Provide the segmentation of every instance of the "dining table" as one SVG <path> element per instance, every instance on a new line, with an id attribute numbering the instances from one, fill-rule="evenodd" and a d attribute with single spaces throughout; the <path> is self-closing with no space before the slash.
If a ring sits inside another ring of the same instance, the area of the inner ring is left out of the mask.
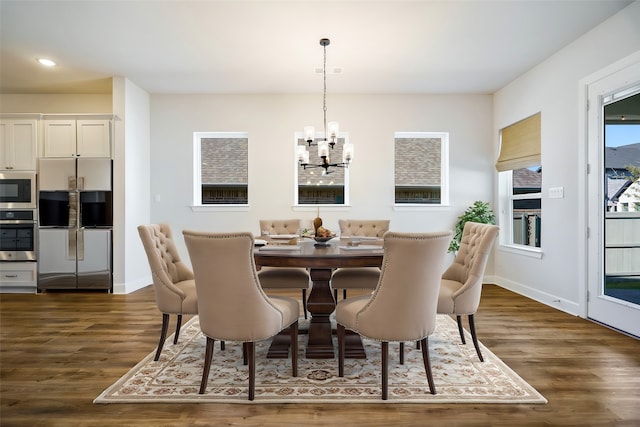
<path id="1" fill-rule="evenodd" d="M 292 238 L 288 240 L 280 241 L 273 235 L 262 240 L 266 245 L 254 248 L 255 263 L 258 268 L 265 266 L 274 267 L 299 267 L 308 269 L 312 283 L 312 288 L 307 300 L 307 307 L 310 317 L 305 357 L 311 359 L 335 358 L 334 346 L 332 338 L 333 332 L 330 316 L 335 311 L 336 303 L 330 284 L 333 271 L 338 268 L 365 267 L 381 267 L 384 253 L 381 238 L 373 241 L 356 238 L 336 238 L 320 243 L 310 238 Z M 357 333 L 349 333 L 345 342 L 345 358 L 366 358 L 361 338 Z M 289 350 L 289 341 L 286 333 L 273 338 L 267 357 L 274 358 L 287 358 Z"/>

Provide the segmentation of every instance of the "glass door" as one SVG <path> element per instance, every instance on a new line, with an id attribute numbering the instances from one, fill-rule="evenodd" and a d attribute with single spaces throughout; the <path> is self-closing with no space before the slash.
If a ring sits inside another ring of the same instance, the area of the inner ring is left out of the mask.
<path id="1" fill-rule="evenodd" d="M 591 319 L 636 336 L 640 336 L 640 114 L 640 62 L 589 85 L 588 142 L 589 150 L 588 204 L 589 218 L 588 293 L 587 314 Z"/>

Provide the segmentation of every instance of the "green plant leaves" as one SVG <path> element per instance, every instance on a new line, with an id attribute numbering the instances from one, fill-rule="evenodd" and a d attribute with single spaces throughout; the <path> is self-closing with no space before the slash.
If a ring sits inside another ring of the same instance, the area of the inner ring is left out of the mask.
<path id="1" fill-rule="evenodd" d="M 486 224 L 496 224 L 495 215 L 488 202 L 476 201 L 472 205 L 465 210 L 463 214 L 459 216 L 455 228 L 455 233 L 447 251 L 455 253 L 459 250 L 462 235 L 465 223 L 469 221 Z"/>

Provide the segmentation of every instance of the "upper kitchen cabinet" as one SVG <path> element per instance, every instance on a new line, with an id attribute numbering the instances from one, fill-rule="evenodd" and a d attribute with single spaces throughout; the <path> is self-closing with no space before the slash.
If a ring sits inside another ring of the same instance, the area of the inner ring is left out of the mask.
<path id="1" fill-rule="evenodd" d="M 0 170 L 32 171 L 36 171 L 37 153 L 37 137 L 38 121 L 30 119 L 0 119 Z"/>
<path id="2" fill-rule="evenodd" d="M 44 122 L 44 146 L 43 157 L 96 157 L 111 158 L 111 143 L 110 120 L 98 119 L 46 119 Z"/>

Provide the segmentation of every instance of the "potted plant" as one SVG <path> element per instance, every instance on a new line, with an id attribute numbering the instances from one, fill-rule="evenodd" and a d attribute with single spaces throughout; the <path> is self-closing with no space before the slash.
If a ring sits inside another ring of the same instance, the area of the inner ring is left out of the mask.
<path id="1" fill-rule="evenodd" d="M 469 221 L 486 224 L 496 224 L 495 215 L 487 202 L 476 201 L 469 207 L 468 207 L 462 215 L 458 217 L 458 222 L 456 223 L 454 236 L 449 246 L 448 251 L 454 253 L 458 251 L 460 244 L 465 223 Z"/>

